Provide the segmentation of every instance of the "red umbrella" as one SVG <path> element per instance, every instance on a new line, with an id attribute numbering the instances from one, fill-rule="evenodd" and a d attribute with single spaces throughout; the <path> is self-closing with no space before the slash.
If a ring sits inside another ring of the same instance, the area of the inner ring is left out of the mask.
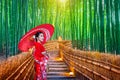
<path id="1" fill-rule="evenodd" d="M 54 29 L 53 25 L 49 24 L 44 24 L 37 26 L 29 31 L 23 36 L 18 44 L 19 51 L 20 50 L 24 52 L 28 51 L 30 47 L 31 49 L 34 45 L 35 38 L 34 40 L 33 36 L 38 32 L 42 32 L 44 35 L 44 39 L 43 44 L 51 38 L 53 34 L 54 30 Z"/>

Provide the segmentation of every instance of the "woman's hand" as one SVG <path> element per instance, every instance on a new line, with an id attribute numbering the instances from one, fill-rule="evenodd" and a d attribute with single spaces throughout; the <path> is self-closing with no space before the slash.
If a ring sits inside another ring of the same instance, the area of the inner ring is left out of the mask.
<path id="1" fill-rule="evenodd" d="M 43 55 L 47 54 L 45 50 L 44 52 L 42 52 Z"/>
<path id="2" fill-rule="evenodd" d="M 42 52 L 43 55 L 49 58 L 49 56 L 45 50 L 44 52 Z"/>

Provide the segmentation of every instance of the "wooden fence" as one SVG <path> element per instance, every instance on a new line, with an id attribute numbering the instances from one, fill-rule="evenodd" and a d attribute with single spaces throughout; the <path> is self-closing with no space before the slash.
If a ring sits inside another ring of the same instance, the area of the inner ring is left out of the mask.
<path id="1" fill-rule="evenodd" d="M 87 55 L 83 53 L 85 53 L 85 51 L 78 51 L 62 44 L 60 44 L 59 47 L 60 47 L 60 51 L 63 56 L 64 61 L 71 67 L 72 67 L 78 72 L 82 74 L 91 80 L 120 80 L 120 66 L 118 66 L 102 61 L 92 58 L 90 58 L 84 55 Z"/>
<path id="2" fill-rule="evenodd" d="M 31 53 L 29 52 L 25 52 L 27 53 L 22 53 L 18 55 L 11 57 L 4 61 L 0 64 L 0 80 L 22 80 L 31 79 L 32 80 L 33 79 L 34 67 L 33 63 L 34 61 Z"/>
<path id="3" fill-rule="evenodd" d="M 0 63 L 0 80 L 33 80 L 34 74 L 34 60 L 32 54 L 32 48 L 30 51 L 18 54 L 18 55 L 10 57 L 9 58 L 5 60 Z M 57 41 L 51 41 L 47 42 L 44 46 L 45 46 L 47 51 L 54 51 L 58 51 L 58 46 L 59 46 Z M 55 52 L 51 52 L 53 53 Z"/>

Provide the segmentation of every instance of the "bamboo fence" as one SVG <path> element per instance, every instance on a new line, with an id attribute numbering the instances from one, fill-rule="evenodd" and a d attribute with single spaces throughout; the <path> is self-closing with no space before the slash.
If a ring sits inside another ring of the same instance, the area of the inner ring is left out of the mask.
<path id="1" fill-rule="evenodd" d="M 28 79 L 32 80 L 33 79 L 34 67 L 33 63 L 34 61 L 32 56 L 30 52 L 25 52 L 27 53 L 22 53 L 18 55 L 11 57 L 4 61 L 0 63 L 0 80 L 24 80 Z"/>
<path id="2" fill-rule="evenodd" d="M 72 67 L 78 72 L 86 76 L 87 78 L 95 80 L 120 80 L 120 63 L 119 59 L 120 61 L 120 56 L 111 55 L 107 54 L 103 53 L 105 54 L 101 54 L 97 52 L 96 53 L 85 51 L 77 50 L 70 47 L 66 46 L 62 44 L 60 44 L 60 47 L 59 45 L 61 53 L 64 60 L 70 67 Z"/>

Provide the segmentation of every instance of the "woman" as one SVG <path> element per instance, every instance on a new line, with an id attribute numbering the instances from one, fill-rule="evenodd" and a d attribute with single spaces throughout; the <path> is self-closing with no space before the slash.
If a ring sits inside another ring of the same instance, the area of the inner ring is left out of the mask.
<path id="1" fill-rule="evenodd" d="M 47 62 L 48 56 L 42 43 L 44 40 L 44 34 L 42 32 L 38 32 L 35 34 L 35 38 L 36 40 L 34 44 L 35 46 L 33 55 L 34 57 L 35 63 L 34 61 L 35 67 L 35 73 L 34 80 L 47 80 L 46 68 L 46 64 Z"/>
<path id="2" fill-rule="evenodd" d="M 45 43 L 51 38 L 54 32 L 54 26 L 50 24 L 42 24 L 40 25 L 39 25 L 33 28 L 26 33 L 20 40 L 18 46 L 19 50 L 23 52 L 28 52 L 28 50 L 32 48 L 34 46 L 35 46 L 33 56 L 34 56 L 35 64 L 35 69 L 36 73 L 35 74 L 35 78 L 33 79 L 37 80 L 35 79 L 40 80 L 46 80 L 46 69 L 45 67 L 46 61 L 44 61 L 48 59 L 48 56 L 46 57 L 47 54 L 43 45 Z M 34 39 L 32 37 L 34 34 L 35 36 L 36 41 L 34 41 Z"/>

